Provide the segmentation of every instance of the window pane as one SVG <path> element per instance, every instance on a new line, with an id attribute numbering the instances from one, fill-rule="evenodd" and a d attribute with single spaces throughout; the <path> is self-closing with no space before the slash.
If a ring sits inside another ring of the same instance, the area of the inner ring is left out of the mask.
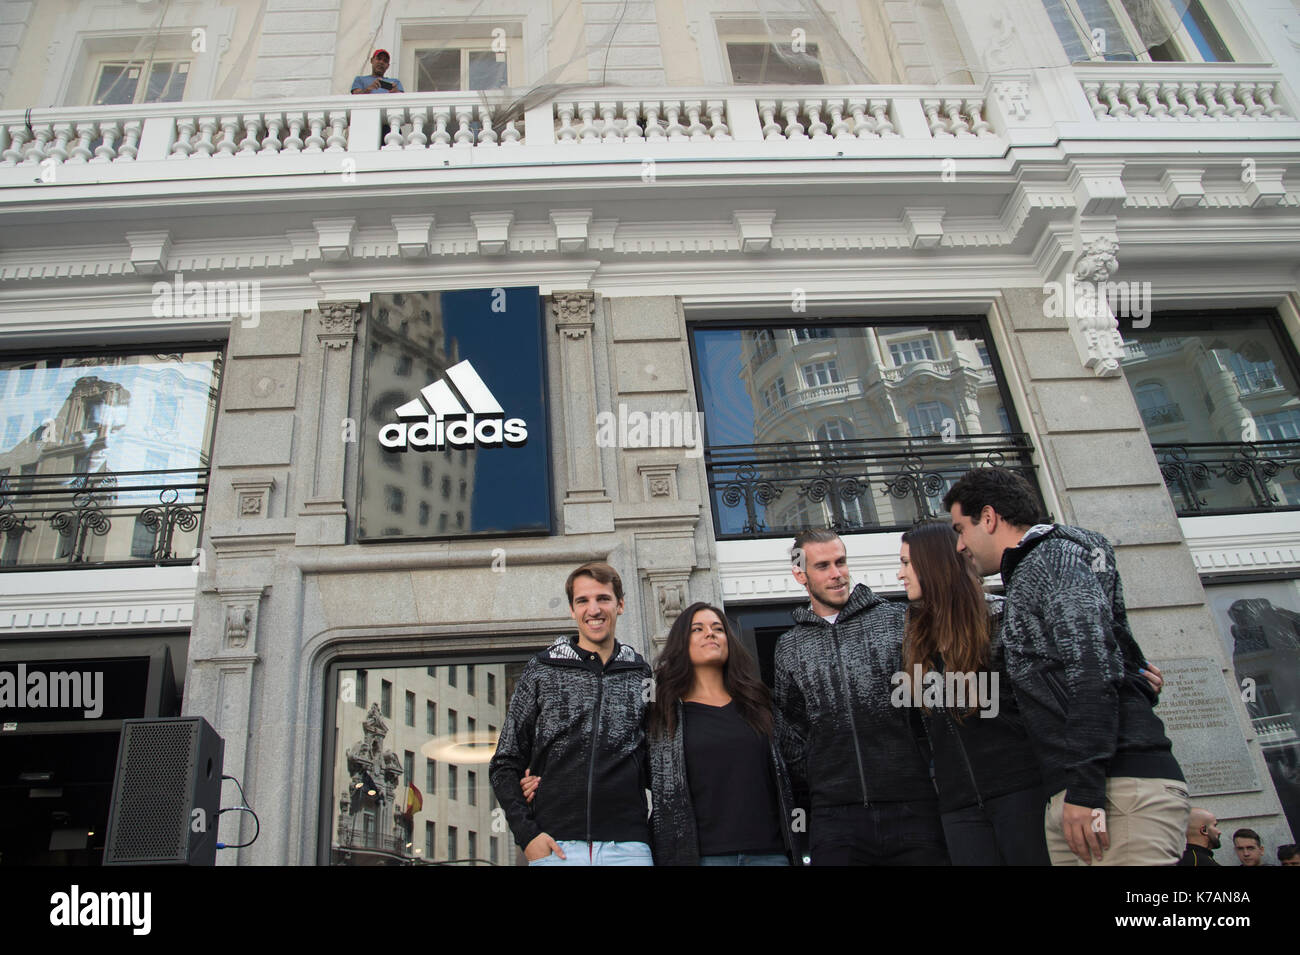
<path id="1" fill-rule="evenodd" d="M 388 865 L 440 863 L 470 857 L 469 834 L 493 832 L 488 765 L 495 748 L 496 727 L 500 727 L 524 662 L 499 663 L 481 662 L 475 665 L 476 675 L 501 688 L 492 701 L 484 693 L 469 699 L 462 691 L 447 688 L 447 665 L 372 668 L 367 672 L 378 675 L 385 698 L 397 693 L 403 699 L 425 700 L 426 714 L 454 695 L 466 726 L 491 728 L 485 733 L 456 737 L 450 725 L 443 736 L 431 731 L 428 719 L 413 727 L 405 720 L 385 717 L 382 705 L 336 707 L 333 759 L 330 828 L 333 865 Z M 349 702 L 361 682 L 362 670 L 343 670 L 339 680 L 340 703 Z M 505 833 L 500 862 L 514 864 L 513 838 Z M 442 826 L 448 838 L 430 838 L 431 827 Z"/>
<path id="2" fill-rule="evenodd" d="M 824 83 L 818 56 L 817 43 L 807 43 L 804 52 L 795 53 L 790 43 L 772 44 L 736 42 L 726 44 L 733 80 L 736 84 L 761 84 L 816 85 Z"/>
<path id="3" fill-rule="evenodd" d="M 460 90 L 460 49 L 444 49 L 442 50 L 417 50 L 415 54 L 416 62 L 416 91 Z"/>
<path id="4" fill-rule="evenodd" d="M 505 55 L 487 51 L 467 51 L 468 63 L 468 89 L 473 90 L 482 90 L 504 88 L 507 84 L 507 65 Z"/>
<path id="5" fill-rule="evenodd" d="M 144 102 L 171 102 L 182 101 L 189 69 L 189 63 L 154 63 L 151 69 Z"/>
<path id="6" fill-rule="evenodd" d="M 141 70 L 140 66 L 127 64 L 104 64 L 101 69 L 94 100 L 94 105 L 109 105 L 128 104 L 133 102 L 138 84 Z"/>

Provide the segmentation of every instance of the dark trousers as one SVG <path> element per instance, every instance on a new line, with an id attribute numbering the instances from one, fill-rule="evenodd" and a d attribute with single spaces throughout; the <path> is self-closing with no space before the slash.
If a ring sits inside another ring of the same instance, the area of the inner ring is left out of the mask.
<path id="1" fill-rule="evenodd" d="M 870 806 L 850 805 L 814 808 L 810 822 L 810 845 L 811 863 L 816 866 L 875 865 L 945 865 L 949 862 L 936 801 L 879 803 Z"/>
<path id="2" fill-rule="evenodd" d="M 942 814 L 942 824 L 952 863 L 959 866 L 976 865 L 1045 866 L 1050 864 L 1042 820 L 1048 796 L 1040 786 L 984 800 L 983 808 L 975 806 Z"/>

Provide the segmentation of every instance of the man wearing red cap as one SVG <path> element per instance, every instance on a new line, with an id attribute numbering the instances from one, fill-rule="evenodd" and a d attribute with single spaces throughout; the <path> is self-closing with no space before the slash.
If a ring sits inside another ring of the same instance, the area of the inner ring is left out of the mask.
<path id="1" fill-rule="evenodd" d="M 399 79 L 390 80 L 383 77 L 390 64 L 390 57 L 387 51 L 382 49 L 376 49 L 371 57 L 372 75 L 368 76 L 359 75 L 354 78 L 350 93 L 355 94 L 386 93 L 405 92 Z"/>

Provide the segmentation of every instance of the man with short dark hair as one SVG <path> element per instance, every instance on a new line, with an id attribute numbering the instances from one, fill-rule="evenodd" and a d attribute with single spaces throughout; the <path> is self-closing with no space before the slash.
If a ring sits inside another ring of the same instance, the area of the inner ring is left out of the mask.
<path id="1" fill-rule="evenodd" d="M 1233 833 L 1233 842 L 1235 851 L 1241 866 L 1246 867 L 1258 867 L 1265 866 L 1262 840 L 1260 836 L 1255 830 L 1248 828 L 1240 828 Z"/>
<path id="2" fill-rule="evenodd" d="M 1212 853 L 1221 846 L 1221 831 L 1217 826 L 1217 819 L 1209 810 L 1193 807 L 1189 812 L 1186 834 L 1187 844 L 1183 855 L 1177 865 L 1186 867 L 1219 866 Z"/>
<path id="3" fill-rule="evenodd" d="M 403 93 L 404 89 L 399 79 L 388 80 L 383 76 L 390 64 L 390 58 L 388 52 L 382 49 L 376 49 L 371 58 L 372 74 L 368 76 L 359 75 L 354 78 L 350 91 L 353 94 L 392 93 Z"/>
<path id="4" fill-rule="evenodd" d="M 792 550 L 793 575 L 809 594 L 810 606 L 793 611 L 796 626 L 781 637 L 776 647 L 774 703 L 778 741 L 792 777 L 798 805 L 811 805 L 808 832 L 813 865 L 935 865 L 949 862 L 935 792 L 914 709 L 891 706 L 892 677 L 900 670 L 905 606 L 881 599 L 862 583 L 851 589 L 844 543 L 832 530 L 812 530 L 796 536 Z"/>
<path id="5" fill-rule="evenodd" d="M 638 653 L 614 639 L 617 619 L 624 611 L 623 585 L 617 571 L 607 563 L 591 562 L 574 569 L 564 585 L 578 635 L 561 638 L 529 660 L 514 690 L 489 770 L 492 786 L 517 842 L 531 865 L 652 865 L 645 789 L 648 778 L 642 721 L 650 695 L 651 669 Z M 521 790 L 521 778 L 528 772 L 541 777 L 530 808 Z"/>
<path id="6" fill-rule="evenodd" d="M 1051 794 L 1044 825 L 1053 864 L 1173 865 L 1184 851 L 1189 806 L 1185 781 L 1162 723 L 1153 710 L 1157 695 L 1142 673 L 1146 661 L 1130 630 L 1114 550 L 1102 534 L 1042 520 L 1037 496 L 1023 477 L 1007 469 L 992 467 L 970 470 L 949 490 L 943 501 L 958 535 L 958 550 L 970 555 L 982 575 L 1000 572 L 1006 591 L 1002 637 L 1009 671 L 1027 730 Z"/>
<path id="7" fill-rule="evenodd" d="M 1300 866 L 1300 850 L 1295 843 L 1280 846 L 1277 850 L 1277 857 L 1281 866 Z"/>

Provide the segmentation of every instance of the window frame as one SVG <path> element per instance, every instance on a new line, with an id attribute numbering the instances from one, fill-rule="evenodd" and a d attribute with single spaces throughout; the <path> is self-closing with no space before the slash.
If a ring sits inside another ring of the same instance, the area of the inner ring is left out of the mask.
<path id="1" fill-rule="evenodd" d="M 1168 0 L 1151 0 L 1152 8 L 1169 34 L 1166 42 L 1172 42 L 1181 59 L 1167 61 L 1154 59 L 1151 54 L 1123 0 L 1096 0 L 1105 4 L 1119 26 L 1128 49 L 1133 54 L 1134 60 L 1109 60 L 1104 52 L 1094 52 L 1091 30 L 1098 28 L 1090 25 L 1078 0 L 1058 0 L 1067 14 L 1068 20 L 1088 57 L 1087 60 L 1072 60 L 1073 63 L 1132 62 L 1231 63 L 1239 62 L 1237 56 L 1225 38 L 1225 31 L 1215 22 L 1210 10 L 1201 2 L 1201 9 L 1213 27 L 1218 39 L 1230 58 L 1226 60 L 1206 60 L 1173 4 Z M 1065 49 L 1053 22 L 1053 34 Z M 1086 34 L 1082 32 L 1080 24 L 1087 24 L 1089 29 Z"/>

